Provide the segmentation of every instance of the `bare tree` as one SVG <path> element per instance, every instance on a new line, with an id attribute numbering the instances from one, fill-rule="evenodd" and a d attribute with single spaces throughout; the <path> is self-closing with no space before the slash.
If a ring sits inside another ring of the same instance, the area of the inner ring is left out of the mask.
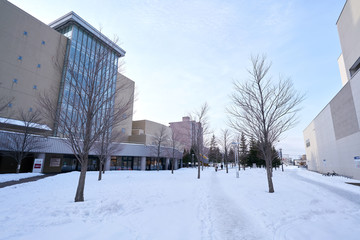
<path id="1" fill-rule="evenodd" d="M 160 161 L 160 157 L 162 153 L 162 147 L 167 143 L 168 137 L 167 131 L 167 127 L 163 126 L 161 126 L 161 128 L 155 134 L 152 139 L 153 141 L 155 151 L 157 159 L 157 171 L 159 171 Z"/>
<path id="2" fill-rule="evenodd" d="M 208 134 L 209 132 L 207 115 L 209 108 L 207 103 L 204 103 L 200 108 L 199 110 L 194 112 L 192 116 L 192 118 L 197 124 L 194 130 L 195 131 L 194 138 L 193 149 L 195 153 L 198 160 L 198 177 L 196 178 L 200 179 L 200 165 L 203 161 L 204 145 L 204 135 Z"/>
<path id="3" fill-rule="evenodd" d="M 265 161 L 266 165 L 268 185 L 270 193 L 274 192 L 274 188 L 272 180 L 272 148 L 275 142 L 277 142 L 281 135 L 283 133 L 295 125 L 297 121 L 296 115 L 299 110 L 298 106 L 304 100 L 304 95 L 297 93 L 293 86 L 292 82 L 289 78 L 285 79 L 281 79 L 275 84 L 268 75 L 271 64 L 267 64 L 265 56 L 257 56 L 251 58 L 252 64 L 252 68 L 248 70 L 250 77 L 249 81 L 244 82 L 234 81 L 234 91 L 231 96 L 232 102 L 232 106 L 228 109 L 230 125 L 239 132 L 243 131 L 248 136 L 254 136 L 259 143 L 259 149 Z"/>
<path id="4" fill-rule="evenodd" d="M 181 139 L 179 134 L 178 133 L 177 129 L 172 129 L 170 137 L 170 144 L 172 164 L 171 165 L 171 171 L 172 175 L 174 172 L 175 158 L 176 152 L 177 150 L 180 146 L 181 145 L 179 140 Z"/>
<path id="5" fill-rule="evenodd" d="M 118 90 L 115 101 L 115 105 L 119 107 L 118 112 L 114 115 L 112 111 L 106 111 L 102 117 L 111 120 L 103 122 L 108 126 L 104 126 L 104 130 L 100 135 L 98 141 L 94 145 L 94 150 L 99 159 L 99 171 L 98 180 L 100 181 L 102 178 L 102 173 L 105 173 L 105 166 L 106 160 L 110 158 L 112 154 L 116 152 L 121 151 L 122 146 L 118 144 L 113 144 L 114 142 L 118 143 L 124 141 L 126 137 L 124 132 L 121 130 L 116 130 L 124 125 L 122 124 L 129 119 L 132 114 L 133 91 L 128 91 L 132 89 L 131 84 L 132 83 L 121 77 L 119 77 L 117 82 L 118 86 Z"/>
<path id="6" fill-rule="evenodd" d="M 224 129 L 220 132 L 222 132 L 222 138 L 220 142 L 221 146 L 223 147 L 224 153 L 224 164 L 226 169 L 226 173 L 228 173 L 228 158 L 229 152 L 228 152 L 231 147 L 231 135 L 229 130 L 228 129 Z"/>
<path id="7" fill-rule="evenodd" d="M 36 150 L 42 149 L 46 145 L 43 139 L 44 137 L 35 134 L 40 125 L 39 124 L 40 121 L 38 112 L 35 111 L 31 112 L 27 112 L 20 110 L 18 118 L 21 122 L 22 127 L 21 125 L 16 132 L 5 132 L 5 140 L 0 143 L 6 151 L 5 153 L 16 161 L 17 165 L 16 173 L 20 172 L 21 165 L 23 160 Z"/>
<path id="8" fill-rule="evenodd" d="M 120 142 L 124 140 L 124 135 L 120 133 L 117 133 L 113 131 L 103 131 L 99 138 L 99 139 L 94 145 L 94 151 L 97 156 L 98 156 L 99 162 L 99 168 L 98 181 L 102 180 L 102 173 L 105 173 L 105 165 L 106 161 L 110 158 L 112 154 L 116 152 L 121 151 L 122 147 L 118 144 L 112 144 L 115 142 Z"/>
<path id="9" fill-rule="evenodd" d="M 121 118 L 128 110 L 133 100 L 132 96 L 124 98 L 124 101 L 116 101 L 117 95 L 119 95 L 128 88 L 128 84 L 119 84 L 116 82 L 118 78 L 118 70 L 113 63 L 113 59 L 112 52 L 106 47 L 101 46 L 90 50 L 86 50 L 84 55 L 76 61 L 66 63 L 66 69 L 64 77 L 63 90 L 60 91 L 59 104 L 58 99 L 54 99 L 49 93 L 44 93 L 40 98 L 40 105 L 46 110 L 45 117 L 53 121 L 55 126 L 55 134 L 62 137 L 66 143 L 71 149 L 76 158 L 81 165 L 81 170 L 75 197 L 75 202 L 80 202 L 84 201 L 84 192 L 86 173 L 88 166 L 88 157 L 96 142 L 103 136 L 104 132 L 111 132 Z"/>

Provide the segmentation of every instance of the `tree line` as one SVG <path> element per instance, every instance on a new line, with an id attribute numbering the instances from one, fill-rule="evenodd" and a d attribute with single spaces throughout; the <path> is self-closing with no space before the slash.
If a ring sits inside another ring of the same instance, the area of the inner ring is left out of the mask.
<path id="1" fill-rule="evenodd" d="M 244 135 L 245 134 L 241 134 L 240 141 L 233 145 L 227 153 L 219 147 L 219 142 L 213 133 L 210 144 L 208 157 L 210 162 L 216 164 L 224 164 L 225 166 L 230 164 L 233 166 L 237 165 L 235 158 L 235 151 L 238 151 L 238 159 L 241 167 L 245 170 L 246 167 L 266 167 L 265 161 L 262 157 L 259 148 L 259 142 L 252 138 L 247 141 Z M 272 159 L 272 167 L 275 168 L 279 167 L 282 164 L 277 151 L 273 146 L 272 151 L 273 156 Z"/>

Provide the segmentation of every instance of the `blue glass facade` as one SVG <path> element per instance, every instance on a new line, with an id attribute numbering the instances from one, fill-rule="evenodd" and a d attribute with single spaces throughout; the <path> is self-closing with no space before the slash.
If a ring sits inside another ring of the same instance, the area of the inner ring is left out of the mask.
<path id="1" fill-rule="evenodd" d="M 78 115 L 79 108 L 76 107 L 80 102 L 81 97 L 87 96 L 84 91 L 89 91 L 89 84 L 96 84 L 93 86 L 97 90 L 104 99 L 110 99 L 115 93 L 118 64 L 118 59 L 120 56 L 115 50 L 101 39 L 74 22 L 70 22 L 56 30 L 68 38 L 67 49 L 62 78 L 60 86 L 58 107 L 61 114 L 65 114 L 69 121 L 74 122 L 79 122 Z M 103 105 L 94 118 L 93 125 L 99 127 L 102 123 L 102 116 L 113 109 L 114 99 L 110 101 L 104 101 Z M 55 135 L 58 135 L 56 130 Z"/>

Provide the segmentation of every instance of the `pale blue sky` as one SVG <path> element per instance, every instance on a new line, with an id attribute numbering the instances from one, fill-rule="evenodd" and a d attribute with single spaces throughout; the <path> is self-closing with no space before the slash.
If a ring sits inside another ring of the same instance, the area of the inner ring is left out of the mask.
<path id="1" fill-rule="evenodd" d="M 96 28 L 102 27 L 103 33 L 112 39 L 115 34 L 120 38 L 120 46 L 126 51 L 124 74 L 135 81 L 138 94 L 134 119 L 147 119 L 166 124 L 175 121 L 180 121 L 182 117 L 197 109 L 206 101 L 210 107 L 209 117 L 211 129 L 219 136 L 220 129 L 227 128 L 225 108 L 229 103 L 233 80 L 246 80 L 248 76 L 246 72 L 251 54 L 266 54 L 272 62 L 272 73 L 274 80 L 280 75 L 291 77 L 298 90 L 306 93 L 307 98 L 299 115 L 299 124 L 284 135 L 277 147 L 282 148 L 284 153 L 296 156 L 305 153 L 302 131 L 336 94 L 341 88 L 341 81 L 337 63 L 337 59 L 341 52 L 336 25 L 337 19 L 346 0 L 237 0 L 232 1 L 220 0 L 177 1 L 155 0 L 74 1 L 68 0 L 60 1 L 38 0 L 27 1 L 21 0 L 11 0 L 15 5 L 47 24 L 70 11 L 75 12 Z"/>

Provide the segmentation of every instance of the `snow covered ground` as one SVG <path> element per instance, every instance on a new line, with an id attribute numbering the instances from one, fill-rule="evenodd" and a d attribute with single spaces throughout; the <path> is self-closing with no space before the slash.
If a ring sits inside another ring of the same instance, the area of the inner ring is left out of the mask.
<path id="1" fill-rule="evenodd" d="M 41 173 L 21 173 L 17 174 L 13 173 L 8 173 L 10 174 L 0 174 L 0 183 L 10 181 L 17 181 L 21 179 L 28 178 L 36 176 L 44 175 Z"/>
<path id="2" fill-rule="evenodd" d="M 360 182 L 340 177 L 329 177 L 297 168 L 286 168 L 284 172 L 274 171 L 274 179 L 275 193 L 271 194 L 267 192 L 265 169 L 249 169 L 240 172 L 240 178 L 235 178 L 235 169 L 231 169 L 227 175 L 224 171 L 215 172 L 213 168 L 203 170 L 201 180 L 196 179 L 197 169 L 181 169 L 172 174 L 168 171 L 152 172 L 127 171 L 107 172 L 102 181 L 97 182 L 97 172 L 88 172 L 85 189 L 85 202 L 73 203 L 79 172 L 74 172 L 57 175 L 34 182 L 17 185 L 0 189 L 0 239 L 157 239 L 192 239 L 220 240 L 229 239 L 327 239 L 360 239 L 360 187 L 343 183 L 347 181 Z"/>

